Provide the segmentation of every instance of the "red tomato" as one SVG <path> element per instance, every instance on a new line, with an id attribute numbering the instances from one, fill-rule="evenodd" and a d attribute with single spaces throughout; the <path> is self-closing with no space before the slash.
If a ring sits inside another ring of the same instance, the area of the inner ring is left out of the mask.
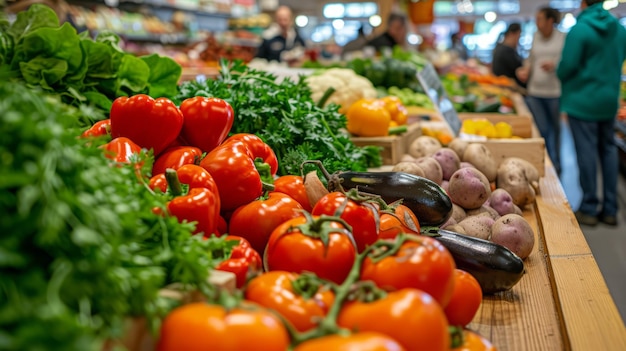
<path id="1" fill-rule="evenodd" d="M 260 344 L 266 351 L 285 351 L 288 347 L 290 342 L 288 332 L 278 318 L 270 312 L 258 307 L 249 309 L 235 308 L 228 310 L 221 306 L 199 302 L 184 305 L 172 311 L 163 322 L 157 347 L 157 351 L 196 351 L 215 350 L 226 351 L 257 350 Z"/>
<path id="2" fill-rule="evenodd" d="M 304 185 L 303 179 L 301 176 L 293 175 L 284 175 L 274 180 L 274 191 L 283 193 L 288 195 L 300 203 L 303 209 L 309 212 L 313 211 L 311 206 Z"/>
<path id="3" fill-rule="evenodd" d="M 420 234 L 420 227 L 418 219 L 413 212 L 407 206 L 399 204 L 393 208 L 393 214 L 391 213 L 381 212 L 379 234 L 378 239 L 394 239 L 400 232 L 409 233 Z"/>
<path id="4" fill-rule="evenodd" d="M 262 261 L 258 252 L 253 249 L 248 241 L 238 236 L 228 235 L 225 240 L 234 240 L 239 241 L 239 244 L 233 248 L 230 257 L 219 263 L 215 269 L 234 273 L 236 276 L 236 286 L 239 288 L 243 287 L 249 277 L 254 276 L 262 272 Z"/>
<path id="5" fill-rule="evenodd" d="M 273 310 L 279 313 L 299 331 L 303 332 L 316 327 L 321 319 L 325 317 L 334 301 L 334 293 L 328 288 L 321 285 L 318 287 L 313 286 L 315 293 L 310 297 L 302 296 L 308 291 L 302 291 L 311 287 L 307 283 L 307 278 L 291 272 L 281 271 L 271 271 L 263 274 L 251 280 L 246 288 L 245 295 L 246 299 Z"/>
<path id="6" fill-rule="evenodd" d="M 350 199 L 344 194 L 340 192 L 331 192 L 320 199 L 315 205 L 311 213 L 314 215 L 337 215 L 348 223 L 352 228 L 352 233 L 359 252 L 361 252 L 368 246 L 374 243 L 378 238 L 379 217 L 378 212 L 378 207 L 372 203 L 366 202 L 360 203 Z"/>
<path id="7" fill-rule="evenodd" d="M 457 268 L 454 273 L 454 286 L 452 295 L 448 304 L 444 309 L 450 325 L 461 326 L 465 326 L 471 322 L 479 308 L 482 301 L 482 290 L 477 280 L 469 273 Z"/>
<path id="8" fill-rule="evenodd" d="M 315 273 L 319 277 L 340 284 L 345 280 L 354 263 L 356 255 L 356 249 L 353 244 L 348 230 L 339 222 L 322 219 L 320 217 L 307 215 L 306 217 L 299 217 L 291 219 L 277 227 L 272 233 L 264 254 L 266 263 L 266 271 L 281 270 L 299 273 L 307 271 Z"/>
<path id="9" fill-rule="evenodd" d="M 413 288 L 422 290 L 432 295 L 444 308 L 450 300 L 454 286 L 454 275 L 455 263 L 451 255 L 446 248 L 435 239 L 423 236 L 419 236 L 414 240 L 410 239 L 404 242 L 396 253 L 376 262 L 370 257 L 365 258 L 361 271 L 361 281 L 372 280 L 376 285 L 385 290 L 390 291 L 406 288 Z"/>
<path id="10" fill-rule="evenodd" d="M 330 335 L 306 341 L 295 347 L 293 351 L 318 351 L 322 350 L 333 351 L 405 351 L 405 348 L 401 346 L 398 342 L 383 334 L 372 332 L 359 332 L 348 336 L 336 335 Z"/>
<path id="11" fill-rule="evenodd" d="M 492 345 L 490 341 L 476 333 L 468 330 L 463 330 L 463 343 L 461 346 L 451 349 L 451 351 L 496 351 L 496 348 Z"/>
<path id="12" fill-rule="evenodd" d="M 417 289 L 403 289 L 389 293 L 384 297 L 373 302 L 350 302 L 343 306 L 337 320 L 339 326 L 353 330 L 378 332 L 386 335 L 396 340 L 408 351 L 426 350 L 431 351 L 448 351 L 450 346 L 450 339 L 446 317 L 441 307 L 429 294 Z"/>
<path id="13" fill-rule="evenodd" d="M 277 226 L 286 221 L 293 218 L 302 216 L 301 212 L 302 208 L 298 202 L 289 196 L 285 194 L 277 192 L 270 192 L 267 198 L 263 198 L 253 201 L 238 208 L 231 216 L 229 222 L 229 234 L 243 237 L 249 241 L 253 248 L 259 252 L 263 252 L 271 233 Z"/>

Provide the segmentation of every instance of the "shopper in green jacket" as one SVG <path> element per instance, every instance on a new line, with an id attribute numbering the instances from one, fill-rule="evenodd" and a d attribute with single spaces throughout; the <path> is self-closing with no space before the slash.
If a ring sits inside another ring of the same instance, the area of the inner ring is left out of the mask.
<path id="1" fill-rule="evenodd" d="M 595 225 L 599 220 L 610 225 L 617 225 L 617 196 L 618 154 L 614 139 L 614 125 L 619 103 L 619 95 L 622 64 L 626 58 L 626 30 L 615 17 L 603 8 L 603 0 L 582 0 L 581 5 L 582 12 L 578 15 L 576 24 L 567 35 L 556 76 L 562 81 L 561 110 L 567 113 L 577 155 L 583 199 L 576 215 L 578 222 L 585 225 Z M 597 194 L 597 162 L 601 164 L 603 190 L 601 202 Z"/>

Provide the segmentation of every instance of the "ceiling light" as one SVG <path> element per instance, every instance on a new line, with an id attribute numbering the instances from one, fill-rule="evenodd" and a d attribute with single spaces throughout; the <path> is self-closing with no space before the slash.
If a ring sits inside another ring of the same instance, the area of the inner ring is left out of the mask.
<path id="1" fill-rule="evenodd" d="M 489 11 L 485 13 L 484 16 L 485 21 L 489 22 L 490 23 L 494 22 L 497 18 L 497 14 L 496 13 L 492 11 Z"/>
<path id="2" fill-rule="evenodd" d="M 373 27 L 377 27 L 381 25 L 382 23 L 382 18 L 378 15 L 374 15 L 369 18 L 369 24 Z"/>
<path id="3" fill-rule="evenodd" d="M 299 15 L 295 18 L 295 22 L 298 27 L 304 27 L 308 24 L 309 20 L 309 19 L 307 16 L 303 15 Z"/>

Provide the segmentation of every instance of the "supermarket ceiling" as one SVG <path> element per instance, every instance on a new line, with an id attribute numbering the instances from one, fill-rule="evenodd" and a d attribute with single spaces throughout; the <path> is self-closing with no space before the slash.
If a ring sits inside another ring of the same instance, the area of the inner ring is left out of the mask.
<path id="1" fill-rule="evenodd" d="M 539 7 L 544 6 L 548 3 L 554 7 L 564 11 L 569 11 L 579 8 L 580 0 L 490 0 L 437 0 L 437 2 L 466 3 L 473 3 L 475 8 L 486 3 L 498 3 L 498 7 L 513 3 L 518 4 L 519 8 L 518 16 L 532 16 Z M 302 14 L 312 16 L 321 16 L 323 7 L 325 3 L 348 2 L 377 2 L 377 0 L 324 0 L 319 1 L 313 0 L 265 0 L 268 2 L 273 2 L 288 6 L 293 9 L 295 14 Z M 626 0 L 609 0 L 608 3 L 614 3 L 614 12 L 622 14 L 626 13 Z M 385 0 L 387 1 L 393 1 L 395 0 Z"/>

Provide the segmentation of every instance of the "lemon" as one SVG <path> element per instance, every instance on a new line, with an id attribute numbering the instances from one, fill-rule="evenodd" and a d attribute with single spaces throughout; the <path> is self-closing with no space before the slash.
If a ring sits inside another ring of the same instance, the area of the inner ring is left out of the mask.
<path id="1" fill-rule="evenodd" d="M 495 126 L 495 137 L 500 138 L 511 138 L 513 135 L 512 129 L 511 125 L 505 122 L 497 122 Z"/>

